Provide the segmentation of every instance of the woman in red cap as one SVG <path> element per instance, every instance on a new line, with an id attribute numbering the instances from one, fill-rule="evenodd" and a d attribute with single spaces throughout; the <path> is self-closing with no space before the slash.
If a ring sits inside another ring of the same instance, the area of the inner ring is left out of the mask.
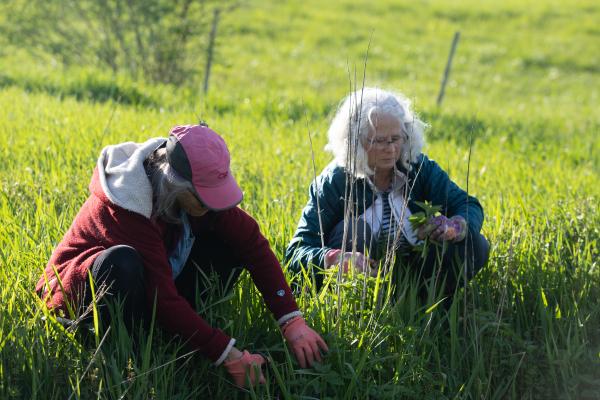
<path id="1" fill-rule="evenodd" d="M 155 138 L 140 144 L 131 142 L 106 147 L 102 150 L 90 184 L 91 194 L 80 210 L 67 233 L 54 251 L 36 289 L 50 308 L 71 319 L 77 318 L 92 303 L 91 276 L 97 293 L 104 292 L 99 304 L 100 316 L 105 323 L 111 320 L 106 306 L 115 300 L 121 304 L 125 323 L 129 328 L 154 310 L 159 325 L 168 332 L 179 335 L 188 343 L 218 365 L 223 364 L 239 387 L 245 386 L 247 373 L 250 384 L 264 381 L 264 376 L 256 376 L 254 365 L 261 366 L 265 361 L 261 355 L 238 350 L 233 339 L 219 329 L 212 327 L 195 312 L 194 305 L 208 288 L 203 276 L 215 276 L 225 292 L 239 276 L 241 266 L 246 268 L 280 326 L 283 334 L 302 368 L 321 360 L 320 350 L 327 351 L 327 346 L 320 336 L 306 325 L 283 274 L 279 263 L 254 219 L 236 206 L 242 201 L 242 193 L 231 173 L 229 152 L 223 139 L 205 125 L 173 127 L 168 138 Z"/>

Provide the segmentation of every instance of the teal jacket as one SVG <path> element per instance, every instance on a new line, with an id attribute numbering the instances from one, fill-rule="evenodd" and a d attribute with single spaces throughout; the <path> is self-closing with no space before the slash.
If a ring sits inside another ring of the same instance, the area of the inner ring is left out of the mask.
<path id="1" fill-rule="evenodd" d="M 325 244 L 331 231 L 344 217 L 346 191 L 346 180 L 352 178 L 344 169 L 331 162 L 310 186 L 308 203 L 304 208 L 296 231 L 286 251 L 285 260 L 290 263 L 289 268 L 296 273 L 301 271 L 301 266 L 323 268 L 325 254 L 332 248 L 322 245 L 317 203 L 321 211 L 321 221 Z M 408 184 L 410 188 L 408 206 L 412 213 L 422 211 L 414 202 L 426 200 L 442 207 L 441 213 L 448 217 L 459 215 L 466 219 L 470 232 L 480 232 L 484 219 L 483 210 L 478 200 L 468 194 L 454 183 L 436 162 L 421 154 L 409 173 L 398 163 L 396 168 L 408 175 Z M 375 198 L 373 191 L 364 179 L 354 179 L 352 213 L 354 218 L 360 216 L 373 202 Z M 316 274 L 315 278 L 320 286 L 320 274 Z"/>

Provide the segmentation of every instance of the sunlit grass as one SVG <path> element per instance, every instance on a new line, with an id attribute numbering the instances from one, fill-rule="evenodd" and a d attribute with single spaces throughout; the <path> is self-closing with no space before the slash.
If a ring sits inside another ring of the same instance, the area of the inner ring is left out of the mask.
<path id="1" fill-rule="evenodd" d="M 285 398 L 598 398 L 600 394 L 600 269 L 599 261 L 600 221 L 598 79 L 595 24 L 600 10 L 592 1 L 569 5 L 459 2 L 451 6 L 434 1 L 426 8 L 409 4 L 320 2 L 317 7 L 275 2 L 243 8 L 223 21 L 211 93 L 204 99 L 191 85 L 182 91 L 94 73 L 93 68 L 63 69 L 42 64 L 13 64 L 22 54 L 4 54 L 0 76 L 0 382 L 0 398 Z M 201 305 L 201 313 L 247 348 L 270 355 L 269 384 L 247 394 L 234 388 L 222 369 L 216 369 L 175 339 L 155 330 L 135 344 L 119 324 L 92 336 L 83 329 L 71 332 L 54 321 L 32 291 L 52 250 L 67 229 L 84 199 L 97 155 L 104 145 L 165 135 L 171 125 L 206 119 L 229 143 L 234 173 L 246 194 L 242 206 L 256 217 L 280 260 L 293 233 L 313 178 L 312 155 L 319 171 L 331 158 L 322 150 L 332 109 L 354 82 L 354 64 L 362 77 L 362 62 L 370 37 L 367 83 L 400 89 L 415 100 L 416 108 L 431 125 L 426 150 L 461 185 L 480 198 L 485 210 L 484 232 L 492 244 L 491 262 L 445 311 L 436 295 L 423 302 L 407 276 L 392 293 L 390 277 L 342 282 L 339 290 L 314 291 L 310 286 L 297 297 L 310 325 L 323 334 L 331 350 L 322 365 L 303 371 L 292 360 L 274 322 L 246 275 L 223 303 Z M 461 29 L 463 33 L 444 107 L 437 110 L 434 102 L 453 30 Z M 149 101 L 126 105 L 116 97 L 101 98 L 104 83 L 115 82 L 122 94 L 141 94 Z"/>

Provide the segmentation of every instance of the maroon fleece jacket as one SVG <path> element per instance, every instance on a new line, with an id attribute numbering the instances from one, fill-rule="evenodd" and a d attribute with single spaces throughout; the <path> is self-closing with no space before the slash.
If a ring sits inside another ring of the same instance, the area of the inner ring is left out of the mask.
<path id="1" fill-rule="evenodd" d="M 49 288 L 44 295 L 50 308 L 66 312 L 66 301 L 77 303 L 88 279 L 88 271 L 97 256 L 104 250 L 116 245 L 127 245 L 136 249 L 142 258 L 145 270 L 144 275 L 148 304 L 151 308 L 156 294 L 156 315 L 159 325 L 169 333 L 180 335 L 193 349 L 197 349 L 214 362 L 220 357 L 230 341 L 230 337 L 220 330 L 212 327 L 200 317 L 185 299 L 178 294 L 172 275 L 172 270 L 168 261 L 169 237 L 173 236 L 169 230 L 172 225 L 153 221 L 139 214 L 120 207 L 110 202 L 104 193 L 95 169 L 90 186 L 91 194 L 83 205 L 66 234 L 54 251 L 36 287 L 38 293 L 43 293 L 48 280 Z M 254 219 L 238 207 L 224 211 L 210 212 L 202 217 L 190 217 L 192 229 L 199 241 L 203 235 L 213 235 L 227 243 L 236 253 L 261 293 L 266 304 L 276 319 L 298 310 L 279 263 Z M 58 272 L 61 284 L 55 279 L 54 268 Z"/>

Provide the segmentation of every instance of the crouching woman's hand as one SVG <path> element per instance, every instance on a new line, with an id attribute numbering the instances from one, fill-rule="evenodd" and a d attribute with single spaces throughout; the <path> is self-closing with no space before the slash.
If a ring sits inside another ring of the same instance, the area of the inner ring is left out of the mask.
<path id="1" fill-rule="evenodd" d="M 322 362 L 321 351 L 327 352 L 328 348 L 325 342 L 314 330 L 309 327 L 301 316 L 297 316 L 285 323 L 281 328 L 282 333 L 286 340 L 289 348 L 292 350 L 301 368 L 305 368 L 313 365 L 315 361 Z"/>
<path id="2" fill-rule="evenodd" d="M 233 347 L 229 353 L 223 365 L 231 376 L 237 387 L 245 388 L 249 386 L 253 387 L 257 384 L 265 384 L 265 379 L 262 373 L 262 366 L 267 362 L 261 354 L 252 354 L 247 351 L 240 352 L 237 348 Z"/>

